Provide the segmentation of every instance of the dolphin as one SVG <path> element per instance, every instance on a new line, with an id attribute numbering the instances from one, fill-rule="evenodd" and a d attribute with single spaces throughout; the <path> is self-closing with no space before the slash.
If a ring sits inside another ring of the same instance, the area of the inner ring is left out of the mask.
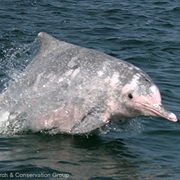
<path id="1" fill-rule="evenodd" d="M 162 117 L 173 122 L 178 122 L 176 115 L 163 107 L 161 97 L 159 90 L 150 77 L 139 68 L 129 63 L 95 50 L 85 48 L 58 40 L 46 33 L 41 32 L 37 35 L 40 42 L 40 49 L 34 58 L 20 75 L 12 82 L 9 85 L 0 96 L 0 124 L 1 128 L 0 133 L 4 133 L 11 132 L 15 133 L 28 130 L 36 131 L 47 131 L 55 133 L 80 134 L 87 134 L 106 125 L 111 121 L 118 121 L 144 116 Z"/>

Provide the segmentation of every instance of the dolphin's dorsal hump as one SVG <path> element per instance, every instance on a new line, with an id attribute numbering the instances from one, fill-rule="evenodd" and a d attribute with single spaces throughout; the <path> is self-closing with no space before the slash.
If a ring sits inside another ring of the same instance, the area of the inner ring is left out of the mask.
<path id="1" fill-rule="evenodd" d="M 45 51 L 49 49 L 54 49 L 58 47 L 58 46 L 61 42 L 48 34 L 44 32 L 41 32 L 38 34 L 38 38 L 40 42 L 40 46 L 41 44 L 40 49 L 41 51 Z"/>
<path id="2" fill-rule="evenodd" d="M 60 41 L 57 39 L 44 32 L 40 32 L 38 35 L 38 38 L 40 42 L 40 50 L 39 54 L 44 54 L 44 55 L 48 54 L 48 53 L 53 51 L 59 49 L 58 51 L 64 51 L 62 50 L 67 49 L 75 46 L 75 45 L 62 41 Z"/>

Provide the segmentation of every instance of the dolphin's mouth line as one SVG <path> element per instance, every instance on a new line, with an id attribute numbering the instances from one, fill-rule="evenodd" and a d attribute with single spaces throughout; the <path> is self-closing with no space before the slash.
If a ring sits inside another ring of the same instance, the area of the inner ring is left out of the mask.
<path id="1" fill-rule="evenodd" d="M 167 110 L 160 106 L 162 106 L 161 104 L 155 105 L 153 106 L 155 107 L 151 107 L 147 105 L 140 103 L 138 104 L 142 105 L 146 110 L 148 110 L 155 115 L 155 116 L 164 118 L 173 122 L 177 122 L 178 120 L 176 116 L 172 113 L 167 111 Z M 157 110 L 155 109 L 157 106 Z M 160 112 L 163 111 L 165 112 Z M 159 108 L 159 112 L 158 110 Z"/>
<path id="2" fill-rule="evenodd" d="M 163 114 L 152 108 L 146 105 L 142 104 L 140 105 L 143 105 L 144 108 L 148 110 L 149 110 L 154 113 L 154 114 L 167 119 L 167 117 L 163 115 Z"/>

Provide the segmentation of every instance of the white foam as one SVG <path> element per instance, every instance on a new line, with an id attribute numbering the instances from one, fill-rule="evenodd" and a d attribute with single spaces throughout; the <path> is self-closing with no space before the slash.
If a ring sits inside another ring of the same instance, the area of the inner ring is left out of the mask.
<path id="1" fill-rule="evenodd" d="M 4 111 L 0 111 L 0 122 L 5 121 L 7 121 L 9 117 L 10 113 L 8 111 L 2 112 Z"/>

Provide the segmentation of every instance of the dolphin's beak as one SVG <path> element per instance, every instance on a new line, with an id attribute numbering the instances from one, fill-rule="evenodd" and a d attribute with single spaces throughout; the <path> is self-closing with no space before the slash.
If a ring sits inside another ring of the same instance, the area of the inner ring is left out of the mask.
<path id="1" fill-rule="evenodd" d="M 146 111 L 147 115 L 153 116 L 160 117 L 164 118 L 173 122 L 177 122 L 178 120 L 178 119 L 175 114 L 171 112 L 164 108 L 162 104 L 157 104 L 149 105 L 149 104 L 147 105 L 143 104 L 143 107 Z"/>

